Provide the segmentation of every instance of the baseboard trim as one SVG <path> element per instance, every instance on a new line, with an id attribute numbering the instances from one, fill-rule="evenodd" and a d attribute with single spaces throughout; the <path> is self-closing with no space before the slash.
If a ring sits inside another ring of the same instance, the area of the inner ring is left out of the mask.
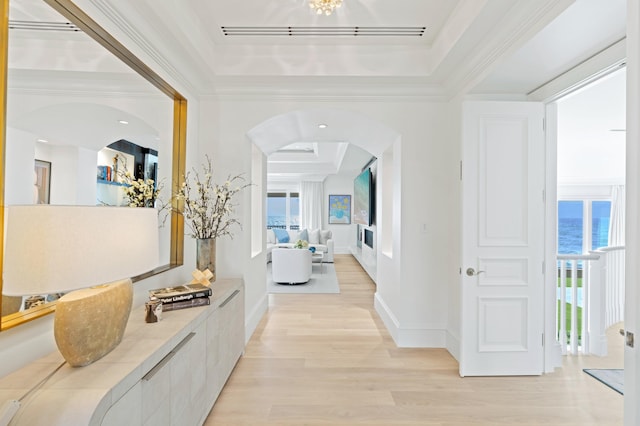
<path id="1" fill-rule="evenodd" d="M 557 368 L 562 368 L 562 359 L 563 357 L 561 344 L 556 340 L 548 345 L 549 350 L 545 351 L 544 372 L 547 373 L 551 373 Z"/>
<path id="2" fill-rule="evenodd" d="M 443 327 L 430 325 L 426 324 L 405 326 L 401 327 L 398 320 L 377 291 L 374 298 L 374 306 L 376 311 L 382 320 L 397 346 L 407 348 L 446 348 L 446 331 Z"/>
<path id="3" fill-rule="evenodd" d="M 266 292 L 264 295 L 258 302 L 249 312 L 249 314 L 245 316 L 245 345 L 247 344 L 255 331 L 259 323 L 268 310 L 268 295 Z"/>
<path id="4" fill-rule="evenodd" d="M 447 329 L 446 336 L 446 348 L 451 355 L 455 358 L 458 363 L 460 362 L 460 350 L 461 350 L 459 337 L 455 336 L 449 331 Z"/>

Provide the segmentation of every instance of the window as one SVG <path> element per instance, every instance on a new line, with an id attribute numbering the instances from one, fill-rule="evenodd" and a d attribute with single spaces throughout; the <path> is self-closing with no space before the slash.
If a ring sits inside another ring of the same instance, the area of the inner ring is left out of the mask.
<path id="1" fill-rule="evenodd" d="M 300 224 L 300 202 L 299 193 L 290 193 L 289 196 L 289 229 L 299 230 Z"/>
<path id="2" fill-rule="evenodd" d="M 299 229 L 300 220 L 299 193 L 297 192 L 281 191 L 283 192 L 267 192 L 267 228 L 290 229 L 295 230 Z"/>
<path id="3" fill-rule="evenodd" d="M 609 224 L 611 207 L 611 201 L 579 200 L 558 200 L 558 254 L 581 254 L 608 245 Z"/>
<path id="4" fill-rule="evenodd" d="M 592 204 L 592 250 L 608 246 L 609 238 L 609 228 L 611 208 L 611 201 L 593 201 Z"/>
<path id="5" fill-rule="evenodd" d="M 583 254 L 583 201 L 558 201 L 558 254 Z"/>

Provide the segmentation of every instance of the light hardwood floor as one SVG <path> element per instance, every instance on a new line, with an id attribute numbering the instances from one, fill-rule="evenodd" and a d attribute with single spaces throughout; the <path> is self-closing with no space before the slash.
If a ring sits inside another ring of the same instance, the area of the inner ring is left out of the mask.
<path id="1" fill-rule="evenodd" d="M 608 357 L 565 357 L 563 370 L 537 377 L 459 378 L 457 361 L 445 350 L 397 348 L 373 308 L 375 285 L 351 255 L 338 255 L 334 261 L 342 293 L 333 295 L 306 295 L 286 294 L 270 295 L 270 308 L 251 338 L 242 357 L 204 425 L 486 425 L 622 425 L 623 397 L 582 372 L 582 368 L 622 368 L 622 344 Z M 611 333 L 610 340 L 618 341 L 615 333 Z"/>

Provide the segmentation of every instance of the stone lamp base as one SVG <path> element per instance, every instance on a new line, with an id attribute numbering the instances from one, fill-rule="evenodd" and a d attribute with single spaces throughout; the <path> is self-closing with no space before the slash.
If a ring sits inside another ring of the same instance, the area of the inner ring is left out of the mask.
<path id="1" fill-rule="evenodd" d="M 66 361 L 72 366 L 76 367 L 89 365 L 106 355 L 121 342 L 131 310 L 133 297 L 132 281 L 128 279 L 108 284 L 74 291 L 66 294 L 57 301 L 54 322 L 54 334 L 57 346 Z"/>

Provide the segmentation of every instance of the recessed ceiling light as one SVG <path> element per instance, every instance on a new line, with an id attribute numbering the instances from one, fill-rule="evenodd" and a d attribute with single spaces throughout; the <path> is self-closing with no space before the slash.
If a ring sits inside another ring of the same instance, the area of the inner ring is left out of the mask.
<path id="1" fill-rule="evenodd" d="M 327 128 L 328 126 L 327 124 L 321 123 L 323 124 L 319 124 L 318 127 L 318 128 L 323 129 Z"/>
<path id="2" fill-rule="evenodd" d="M 129 122 L 125 120 L 119 120 L 118 122 L 121 124 L 129 124 Z"/>
<path id="3" fill-rule="evenodd" d="M 37 139 L 37 142 L 46 143 L 48 143 L 48 140 L 44 139 Z"/>

